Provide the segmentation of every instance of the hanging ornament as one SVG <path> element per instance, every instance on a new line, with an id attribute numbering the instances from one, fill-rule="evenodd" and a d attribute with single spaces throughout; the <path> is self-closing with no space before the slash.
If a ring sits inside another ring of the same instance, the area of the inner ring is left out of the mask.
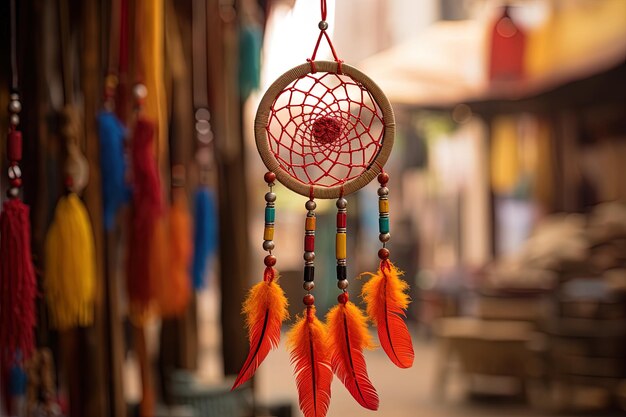
<path id="1" fill-rule="evenodd" d="M 44 287 L 50 313 L 51 323 L 53 327 L 63 330 L 79 326 L 90 326 L 93 321 L 96 283 L 95 250 L 93 231 L 88 213 L 78 194 L 82 192 L 88 181 L 88 167 L 86 159 L 78 147 L 79 124 L 77 112 L 69 105 L 63 112 L 61 132 L 66 147 L 67 157 L 64 169 L 66 194 L 59 199 L 55 211 L 53 220 L 46 235 L 45 244 L 45 272 Z"/>
<path id="2" fill-rule="evenodd" d="M 33 330 L 35 326 L 35 299 L 37 287 L 31 253 L 31 239 L 29 213 L 29 207 L 23 203 L 19 197 L 22 184 L 22 174 L 19 164 L 22 158 L 22 135 L 18 129 L 19 117 L 22 107 L 17 91 L 18 81 L 16 50 L 16 9 L 15 0 L 11 0 L 11 55 L 12 89 L 9 105 L 9 130 L 6 143 L 7 147 L 9 189 L 7 193 L 8 200 L 4 202 L 0 216 L 0 373 L 8 372 L 12 365 L 29 358 L 34 348 Z"/>
<path id="3" fill-rule="evenodd" d="M 362 289 L 362 296 L 367 305 L 367 313 L 377 327 L 379 339 L 381 346 L 393 363 L 400 368 L 408 368 L 412 366 L 414 358 L 412 342 L 408 329 L 403 319 L 410 300 L 407 292 L 409 285 L 398 277 L 402 274 L 389 260 L 390 252 L 386 247 L 387 243 L 390 239 L 388 188 L 389 175 L 382 171 L 378 176 L 380 186 L 378 190 L 379 200 L 379 239 L 382 243 L 382 248 L 377 252 L 380 259 L 380 265 L 376 274 L 365 274 L 372 276 Z"/>
<path id="4" fill-rule="evenodd" d="M 321 0 L 320 34 L 309 62 L 289 70 L 272 84 L 260 102 L 255 121 L 255 134 L 258 151 L 269 172 L 264 176 L 267 183 L 278 181 L 294 192 L 307 197 L 304 244 L 304 313 L 288 334 L 288 346 L 295 371 L 301 409 L 305 417 L 325 417 L 330 401 L 330 388 L 333 372 L 341 380 L 357 402 L 367 409 L 376 410 L 379 404 L 378 396 L 368 376 L 363 351 L 373 346 L 367 327 L 367 317 L 350 299 L 348 292 L 347 249 L 347 196 L 365 186 L 380 174 L 393 146 L 395 126 L 393 109 L 381 89 L 367 76 L 339 59 L 327 32 L 326 1 Z M 336 261 L 337 285 L 339 289 L 338 304 L 326 316 L 327 325 L 317 319 L 313 293 L 315 269 L 316 199 L 337 199 Z M 393 335 L 407 328 L 395 309 L 407 307 L 395 299 L 399 295 L 385 293 L 390 282 L 399 285 L 401 295 L 406 288 L 386 256 L 382 284 L 374 285 L 377 281 L 372 278 L 370 295 L 383 303 L 382 311 L 397 318 L 400 324 L 392 320 L 386 327 Z M 274 250 L 274 208 L 267 201 L 265 234 L 263 245 L 265 250 Z M 335 61 L 317 61 L 315 57 L 323 39 L 327 41 Z M 374 302 L 368 309 L 368 315 L 379 325 L 379 332 L 386 325 L 378 323 L 379 306 Z M 399 350 L 404 340 L 395 338 L 390 343 Z M 388 209 L 381 224 L 388 228 Z M 405 356 L 401 364 L 411 366 Z M 388 297 L 395 304 L 386 305 Z"/>

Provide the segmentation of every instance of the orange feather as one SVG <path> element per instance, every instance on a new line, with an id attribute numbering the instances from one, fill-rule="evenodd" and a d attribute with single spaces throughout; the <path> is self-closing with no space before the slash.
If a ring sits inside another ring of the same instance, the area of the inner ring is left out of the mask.
<path id="1" fill-rule="evenodd" d="M 379 399 L 376 391 L 368 377 L 365 360 L 361 350 L 374 348 L 367 327 L 366 318 L 360 309 L 352 302 L 335 306 L 327 315 L 327 320 L 329 332 L 329 343 L 332 369 L 358 403 L 365 408 L 372 410 L 378 410 Z"/>
<path id="2" fill-rule="evenodd" d="M 246 316 L 250 346 L 249 354 L 231 390 L 233 390 L 251 378 L 270 351 L 278 346 L 280 339 L 280 332 L 283 321 L 288 317 L 287 300 L 283 291 L 277 282 L 278 277 L 274 278 L 274 271 L 268 267 L 269 273 L 266 269 L 265 279 L 252 287 L 243 305 L 243 312 Z"/>
<path id="3" fill-rule="evenodd" d="M 381 346 L 393 363 L 400 368 L 408 368 L 412 366 L 414 358 L 414 353 L 411 338 L 406 325 L 402 319 L 407 316 L 405 312 L 410 301 L 406 291 L 409 285 L 398 277 L 402 274 L 390 261 L 386 260 L 381 263 L 376 274 L 368 274 L 372 276 L 369 281 L 363 285 L 362 296 L 367 304 L 367 313 L 377 326 L 378 335 Z"/>
<path id="4" fill-rule="evenodd" d="M 324 417 L 328 410 L 331 394 L 331 385 L 333 373 L 331 368 L 329 350 L 327 343 L 327 330 L 325 325 L 317 319 L 314 307 L 307 307 L 304 317 L 300 318 L 289 332 L 287 344 L 294 369 L 299 397 L 299 406 L 305 417 Z"/>

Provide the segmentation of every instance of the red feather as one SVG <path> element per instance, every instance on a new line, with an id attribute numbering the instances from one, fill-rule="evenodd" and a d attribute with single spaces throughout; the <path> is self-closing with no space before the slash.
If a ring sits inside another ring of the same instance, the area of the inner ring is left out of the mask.
<path id="1" fill-rule="evenodd" d="M 327 345 L 327 330 L 324 324 L 317 319 L 314 307 L 307 307 L 306 314 L 293 327 L 288 335 L 288 345 L 296 379 L 297 387 L 299 394 L 299 406 L 305 417 L 324 417 L 328 411 L 331 395 L 331 385 L 333 374 L 330 363 L 329 349 Z"/>
<path id="2" fill-rule="evenodd" d="M 246 300 L 243 305 L 243 312 L 246 316 L 246 323 L 249 331 L 250 351 L 231 390 L 233 390 L 251 378 L 270 351 L 278 346 L 280 339 L 280 332 L 283 321 L 288 317 L 287 300 L 283 291 L 274 278 L 275 273 L 273 269 L 267 267 L 264 280 L 255 285 L 250 291 Z"/>
<path id="3" fill-rule="evenodd" d="M 403 320 L 406 315 L 405 311 L 409 303 L 409 297 L 405 292 L 408 288 L 407 283 L 400 279 L 401 272 L 389 261 L 385 260 L 381 264 L 377 274 L 370 274 L 372 278 L 362 287 L 362 296 L 367 304 L 367 312 L 369 316 L 377 325 L 379 339 L 381 346 L 393 363 L 400 368 L 408 368 L 412 366 L 414 358 L 414 353 L 411 338 L 406 325 Z"/>
<path id="4" fill-rule="evenodd" d="M 373 347 L 366 323 L 366 318 L 361 311 L 355 304 L 350 302 L 335 306 L 327 315 L 327 321 L 329 329 L 329 345 L 331 353 L 331 363 L 333 371 L 345 385 L 348 390 L 358 403 L 365 408 L 372 410 L 377 410 L 379 405 L 379 397 L 368 376 L 362 349 Z"/>

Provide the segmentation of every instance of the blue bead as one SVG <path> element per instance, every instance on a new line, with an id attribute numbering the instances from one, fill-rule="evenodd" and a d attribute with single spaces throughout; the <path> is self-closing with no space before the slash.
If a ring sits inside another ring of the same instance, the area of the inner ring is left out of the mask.
<path id="1" fill-rule="evenodd" d="M 266 207 L 265 210 L 265 223 L 274 223 L 275 221 L 275 207 Z"/>
<path id="2" fill-rule="evenodd" d="M 389 219 L 388 217 L 380 217 L 379 220 L 379 230 L 381 234 L 389 233 L 390 232 Z"/>

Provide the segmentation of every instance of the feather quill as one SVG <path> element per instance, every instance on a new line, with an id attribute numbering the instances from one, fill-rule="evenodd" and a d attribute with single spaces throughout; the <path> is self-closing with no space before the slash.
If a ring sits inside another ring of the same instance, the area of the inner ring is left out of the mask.
<path id="1" fill-rule="evenodd" d="M 243 313 L 246 317 L 246 322 L 250 344 L 249 354 L 231 390 L 233 390 L 251 378 L 270 351 L 278 346 L 280 339 L 280 332 L 283 321 L 288 317 L 287 300 L 283 291 L 277 282 L 278 277 L 274 278 L 275 273 L 272 268 L 266 268 L 265 279 L 252 287 L 243 305 Z"/>
<path id="2" fill-rule="evenodd" d="M 389 260 L 383 260 L 376 274 L 367 273 L 372 277 L 363 285 L 362 296 L 367 305 L 367 313 L 377 327 L 379 339 L 381 346 L 393 363 L 400 368 L 408 368 L 412 366 L 414 358 L 414 353 L 411 338 L 403 318 L 407 316 L 405 312 L 410 301 L 409 296 L 405 293 L 409 285 L 398 277 L 402 274 Z"/>
<path id="3" fill-rule="evenodd" d="M 378 395 L 368 376 L 365 361 L 362 350 L 374 348 L 367 327 L 366 318 L 360 309 L 351 301 L 344 304 L 337 304 L 327 315 L 330 354 L 332 369 L 358 403 L 365 408 L 372 410 L 377 410 L 379 405 Z"/>
<path id="4" fill-rule="evenodd" d="M 299 397 L 299 406 L 305 417 L 325 417 L 329 406 L 331 394 L 331 385 L 333 374 L 330 362 L 330 354 L 327 342 L 327 330 L 325 325 L 317 319 L 314 307 L 308 307 L 304 317 L 300 318 L 290 331 L 288 335 L 287 344 L 294 369 Z"/>

